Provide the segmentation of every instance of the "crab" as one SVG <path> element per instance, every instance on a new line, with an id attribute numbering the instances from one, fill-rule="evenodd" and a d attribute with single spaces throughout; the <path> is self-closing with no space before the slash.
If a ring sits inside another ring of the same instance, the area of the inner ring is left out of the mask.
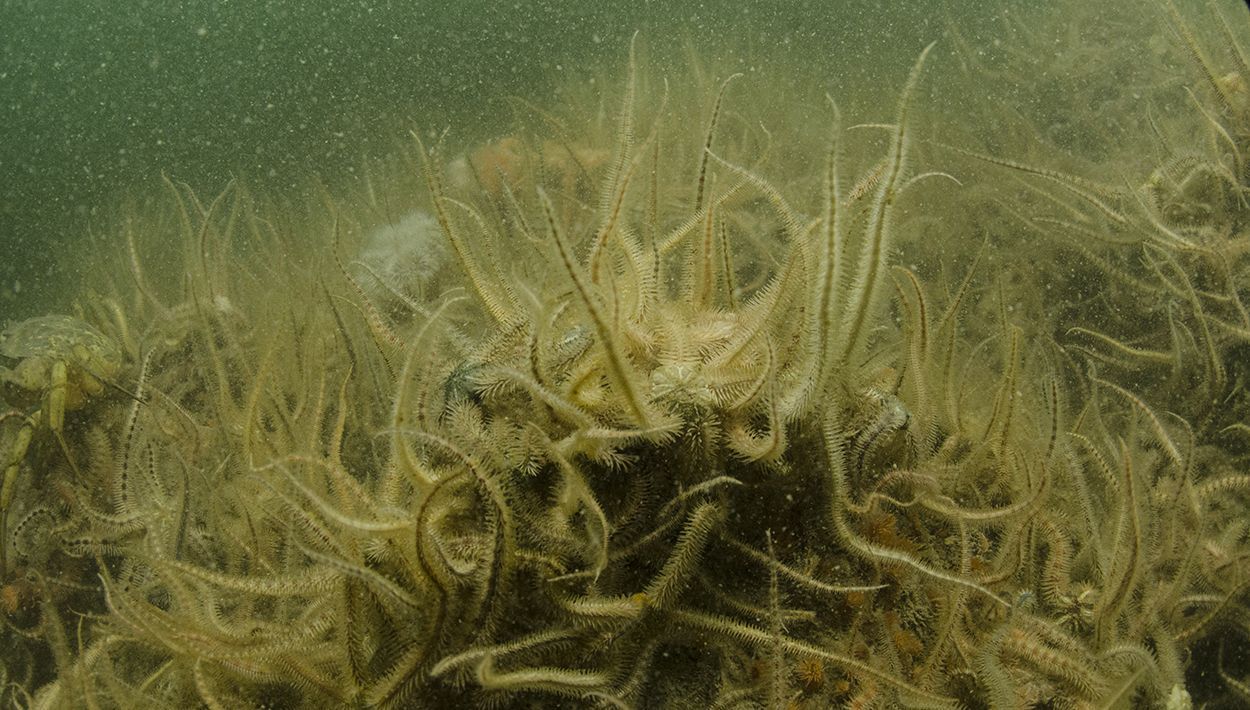
<path id="1" fill-rule="evenodd" d="M 92 397 L 100 394 L 121 368 L 121 349 L 115 342 L 85 322 L 69 316 L 52 315 L 33 318 L 13 324 L 0 333 L 0 380 L 6 401 L 13 405 L 26 407 L 26 411 L 12 411 L 4 414 L 4 420 L 21 422 L 15 427 L 10 424 L 0 442 L 0 455 L 4 464 L 4 477 L 0 489 L 0 516 L 7 512 L 12 499 L 17 472 L 36 430 L 45 427 L 53 433 L 69 458 L 62 434 L 65 412 L 81 408 Z"/>

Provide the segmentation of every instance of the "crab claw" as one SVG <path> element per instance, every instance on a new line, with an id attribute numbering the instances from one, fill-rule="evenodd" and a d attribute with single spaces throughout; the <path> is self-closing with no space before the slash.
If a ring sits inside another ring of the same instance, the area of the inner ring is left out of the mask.
<path id="1" fill-rule="evenodd" d="M 11 412 L 0 416 L 0 422 L 13 416 L 22 419 L 20 427 L 6 451 L 0 451 L 3 457 L 4 469 L 3 478 L 0 484 L 0 580 L 7 576 L 7 540 L 3 536 L 7 528 L 7 513 L 13 497 L 20 465 L 30 444 L 35 428 L 35 423 L 28 417 Z"/>
<path id="2" fill-rule="evenodd" d="M 4 454 L 4 474 L 3 481 L 0 485 L 0 511 L 7 510 L 12 498 L 14 485 L 20 464 L 25 456 L 33 435 L 34 427 L 29 419 L 25 418 L 10 447 Z"/>

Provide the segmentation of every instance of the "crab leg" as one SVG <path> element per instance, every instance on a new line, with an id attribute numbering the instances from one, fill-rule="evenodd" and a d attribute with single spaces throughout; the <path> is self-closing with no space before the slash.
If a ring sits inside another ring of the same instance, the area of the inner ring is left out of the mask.
<path id="1" fill-rule="evenodd" d="M 47 392 L 45 409 L 47 413 L 49 428 L 59 435 L 63 428 L 67 391 L 67 367 L 64 361 L 59 360 L 52 364 L 50 374 L 50 384 Z"/>

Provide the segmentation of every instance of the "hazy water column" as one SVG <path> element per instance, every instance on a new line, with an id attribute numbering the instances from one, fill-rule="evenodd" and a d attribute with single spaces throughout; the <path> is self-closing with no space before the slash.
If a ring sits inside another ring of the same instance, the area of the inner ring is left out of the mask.
<path id="1" fill-rule="evenodd" d="M 687 40 L 699 51 L 742 52 L 742 62 L 791 62 L 810 71 L 846 71 L 855 56 L 872 56 L 874 65 L 896 74 L 942 26 L 933 4 L 921 0 L 869 1 L 596 3 L 578 2 L 407 2 L 312 0 L 258 2 L 126 0 L 0 0 L 0 320 L 64 308 L 64 274 L 53 273 L 58 253 L 83 249 L 78 239 L 88 224 L 107 225 L 122 197 L 157 195 L 161 171 L 212 194 L 233 174 L 255 188 L 295 189 L 316 169 L 330 184 L 370 155 L 385 153 L 414 117 L 441 125 L 502 121 L 500 96 L 538 94 L 564 71 L 576 71 L 596 62 L 617 67 L 632 31 L 640 30 L 654 49 L 676 52 Z"/>

